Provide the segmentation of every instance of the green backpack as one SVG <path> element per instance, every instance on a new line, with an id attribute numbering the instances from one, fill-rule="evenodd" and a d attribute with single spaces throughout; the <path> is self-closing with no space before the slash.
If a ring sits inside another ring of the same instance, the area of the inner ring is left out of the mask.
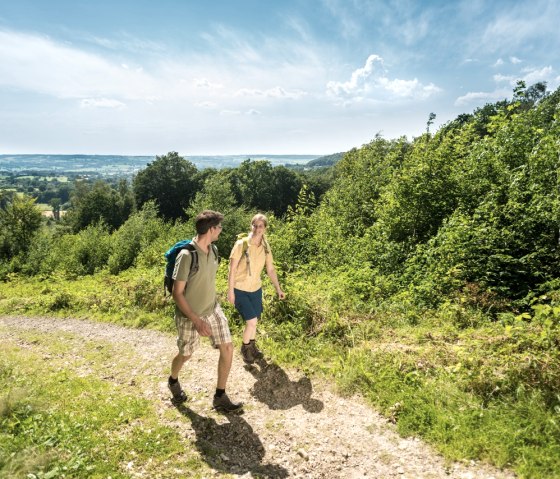
<path id="1" fill-rule="evenodd" d="M 181 250 L 186 249 L 190 252 L 192 256 L 189 273 L 189 279 L 198 272 L 198 254 L 193 244 L 191 239 L 187 239 L 178 242 L 171 246 L 164 256 L 166 260 L 166 265 L 164 279 L 164 296 L 167 292 L 172 295 L 174 281 L 173 279 L 173 275 L 176 259 Z M 221 259 L 216 246 L 212 242 L 211 248 L 219 264 Z"/>

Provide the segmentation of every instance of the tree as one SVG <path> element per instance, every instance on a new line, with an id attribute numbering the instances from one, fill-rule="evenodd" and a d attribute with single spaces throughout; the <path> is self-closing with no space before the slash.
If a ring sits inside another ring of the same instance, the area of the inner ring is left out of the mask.
<path id="1" fill-rule="evenodd" d="M 303 186 L 303 183 L 300 177 L 293 171 L 283 166 L 278 166 L 273 169 L 273 173 L 271 181 L 271 189 L 274 196 L 273 202 L 268 209 L 269 211 L 273 211 L 276 216 L 281 216 L 285 214 L 291 206 L 294 206 L 298 200 L 298 195 Z"/>
<path id="2" fill-rule="evenodd" d="M 60 213 L 61 199 L 56 197 L 51 199 L 49 203 L 52 208 L 53 214 L 53 218 L 57 221 L 61 220 L 60 219 Z"/>
<path id="3" fill-rule="evenodd" d="M 42 222 L 42 218 L 41 211 L 35 206 L 35 199 L 25 196 L 14 196 L 10 202 L 4 207 L 0 209 L 0 255 L 6 258 L 10 259 L 20 253 L 28 250 L 33 237 L 40 227 Z"/>
<path id="4" fill-rule="evenodd" d="M 72 199 L 72 208 L 67 216 L 67 220 L 71 225 L 74 231 L 77 232 L 89 226 L 102 222 L 111 230 L 116 229 L 125 222 L 130 212 L 132 205 L 126 206 L 123 199 L 122 194 L 126 195 L 126 191 L 120 194 L 105 182 L 100 180 L 91 186 L 84 182 L 77 183 L 75 193 Z"/>
<path id="5" fill-rule="evenodd" d="M 432 112 L 432 113 L 429 114 L 429 118 L 428 118 L 426 131 L 429 135 L 430 131 L 430 127 L 433 123 L 436 117 L 436 114 Z"/>
<path id="6" fill-rule="evenodd" d="M 528 87 L 526 85 L 525 81 L 519 80 L 516 84 L 516 86 L 513 91 L 514 94 L 513 99 L 514 104 L 516 103 L 525 111 L 529 109 L 548 95 L 547 90 L 547 82 L 538 82 Z"/>
<path id="7" fill-rule="evenodd" d="M 165 219 L 170 220 L 181 218 L 186 218 L 186 211 L 192 199 L 199 188 L 196 166 L 182 157 L 176 152 L 170 152 L 166 155 L 156 156 L 156 160 L 148 164 L 146 168 L 138 173 L 133 180 L 133 190 L 137 208 L 141 208 L 147 201 L 154 200 L 157 206 L 159 214 Z"/>
<path id="8" fill-rule="evenodd" d="M 289 206 L 296 203 L 298 193 L 302 185 L 302 180 L 296 173 L 283 166 L 272 167 L 271 163 L 265 160 L 246 160 L 236 169 L 231 172 L 230 178 L 232 189 L 238 205 L 248 208 L 263 211 L 272 211 L 278 216 L 285 214 Z"/>
<path id="9" fill-rule="evenodd" d="M 233 193 L 239 206 L 243 206 L 247 208 L 268 211 L 273 203 L 273 194 L 270 185 L 273 168 L 269 161 L 263 160 L 253 161 L 249 159 L 243 162 L 237 169 L 232 170 L 230 178 Z"/>

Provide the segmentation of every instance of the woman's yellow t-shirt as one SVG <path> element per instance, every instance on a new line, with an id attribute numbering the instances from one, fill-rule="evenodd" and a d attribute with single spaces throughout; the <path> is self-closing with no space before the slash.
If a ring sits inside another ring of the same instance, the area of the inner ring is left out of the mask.
<path id="1" fill-rule="evenodd" d="M 239 260 L 234 280 L 234 288 L 248 292 L 253 292 L 262 287 L 261 275 L 266 263 L 266 252 L 262 242 L 260 246 L 252 245 L 249 239 L 247 251 L 249 255 L 250 268 L 248 270 L 246 257 L 243 253 L 243 239 L 239 239 L 235 244 L 230 255 L 230 259 L 234 259 Z M 269 248 L 270 261 L 272 261 L 272 254 Z"/>

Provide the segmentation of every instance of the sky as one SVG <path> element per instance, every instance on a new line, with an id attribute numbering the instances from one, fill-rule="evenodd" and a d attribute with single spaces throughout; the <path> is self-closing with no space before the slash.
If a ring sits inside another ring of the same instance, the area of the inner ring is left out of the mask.
<path id="1" fill-rule="evenodd" d="M 555 0 L 440 0 L 149 0 L 0 0 L 0 153 L 161 155 L 174 150 L 182 155 L 291 154 L 324 155 L 363 146 L 379 135 L 388 139 L 404 136 L 411 139 L 425 132 L 430 113 L 437 114 L 431 132 L 462 113 L 469 113 L 486 104 L 510 97 L 518 79 L 529 85 L 545 80 L 551 92 L 560 86 L 560 3 Z"/>

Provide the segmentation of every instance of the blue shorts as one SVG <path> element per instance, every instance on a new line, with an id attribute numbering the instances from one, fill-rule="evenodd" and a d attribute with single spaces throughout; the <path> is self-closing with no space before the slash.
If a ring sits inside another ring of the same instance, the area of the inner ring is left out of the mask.
<path id="1" fill-rule="evenodd" d="M 245 321 L 260 317 L 263 309 L 262 300 L 262 287 L 260 289 L 254 292 L 248 292 L 236 289 L 234 289 L 235 299 L 235 307 Z"/>

